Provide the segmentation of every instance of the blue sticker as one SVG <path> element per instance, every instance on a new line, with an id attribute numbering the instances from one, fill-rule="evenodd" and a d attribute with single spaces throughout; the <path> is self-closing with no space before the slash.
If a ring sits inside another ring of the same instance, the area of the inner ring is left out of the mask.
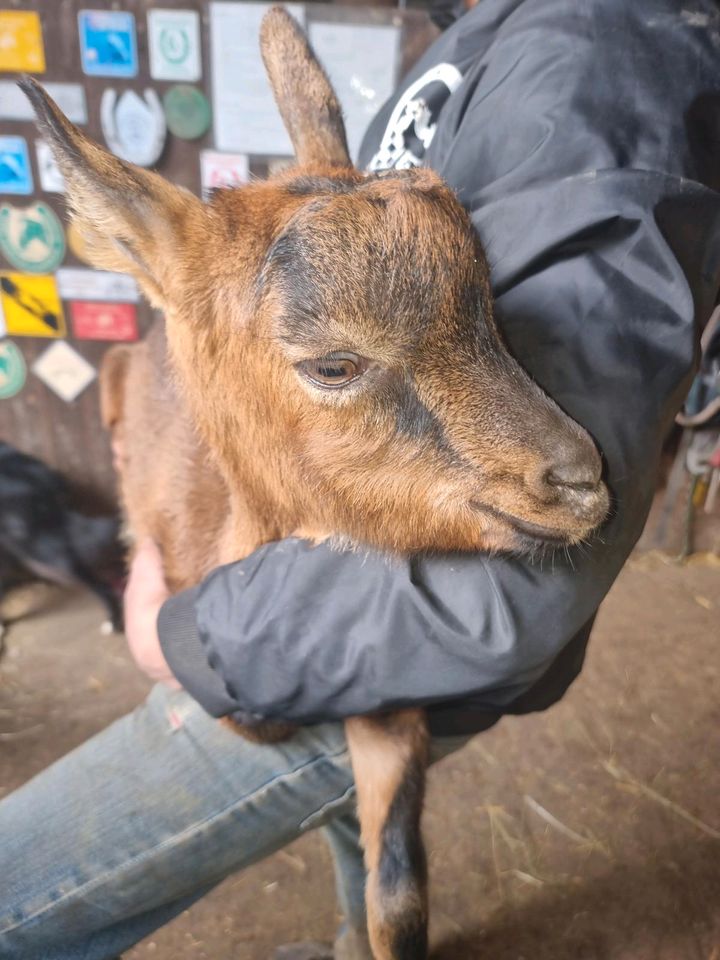
<path id="1" fill-rule="evenodd" d="M 27 144 L 24 138 L 16 136 L 0 136 L 0 193 L 29 195 L 33 192 L 33 181 L 28 152 Z"/>
<path id="2" fill-rule="evenodd" d="M 134 15 L 128 12 L 112 11 L 82 10 L 78 14 L 82 67 L 84 73 L 89 76 L 130 77 L 136 76 L 138 72 L 138 62 Z"/>

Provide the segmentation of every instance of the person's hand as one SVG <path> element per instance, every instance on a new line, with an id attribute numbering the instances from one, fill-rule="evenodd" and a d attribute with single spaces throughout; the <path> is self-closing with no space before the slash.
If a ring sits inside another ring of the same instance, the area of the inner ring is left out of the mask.
<path id="1" fill-rule="evenodd" d="M 131 564 L 128 581 L 124 596 L 125 631 L 130 651 L 137 665 L 148 677 L 175 689 L 181 688 L 166 662 L 160 645 L 157 628 L 157 617 L 162 605 L 169 595 L 163 569 L 161 555 L 154 541 L 148 538 L 140 542 Z"/>

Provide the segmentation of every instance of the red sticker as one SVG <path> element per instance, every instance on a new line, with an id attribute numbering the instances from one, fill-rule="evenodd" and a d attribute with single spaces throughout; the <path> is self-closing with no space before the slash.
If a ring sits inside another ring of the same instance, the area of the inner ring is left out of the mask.
<path id="1" fill-rule="evenodd" d="M 83 301 L 74 301 L 70 304 L 73 332 L 77 339 L 120 341 L 134 341 L 138 339 L 137 317 L 135 305 L 125 303 L 106 303 Z"/>

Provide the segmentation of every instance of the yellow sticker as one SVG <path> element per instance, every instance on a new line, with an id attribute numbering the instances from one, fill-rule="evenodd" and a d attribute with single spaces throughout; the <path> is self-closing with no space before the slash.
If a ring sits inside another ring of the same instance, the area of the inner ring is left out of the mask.
<path id="1" fill-rule="evenodd" d="M 40 16 L 35 12 L 27 12 L 0 10 L 0 71 L 25 71 L 33 73 L 44 73 L 46 68 Z"/>
<path id="2" fill-rule="evenodd" d="M 53 276 L 2 272 L 0 276 L 0 299 L 4 313 L 7 333 L 12 335 L 57 338 L 65 336 L 66 328 L 61 302 Z"/>

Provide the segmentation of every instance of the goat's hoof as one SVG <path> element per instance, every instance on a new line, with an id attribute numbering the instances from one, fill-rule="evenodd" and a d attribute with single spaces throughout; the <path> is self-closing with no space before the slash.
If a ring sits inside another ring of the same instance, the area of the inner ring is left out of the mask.
<path id="1" fill-rule="evenodd" d="M 302 942 L 300 943 L 290 944 L 279 947 L 275 952 L 273 960 L 333 960 L 334 956 L 333 948 L 330 944 L 317 942 Z"/>

